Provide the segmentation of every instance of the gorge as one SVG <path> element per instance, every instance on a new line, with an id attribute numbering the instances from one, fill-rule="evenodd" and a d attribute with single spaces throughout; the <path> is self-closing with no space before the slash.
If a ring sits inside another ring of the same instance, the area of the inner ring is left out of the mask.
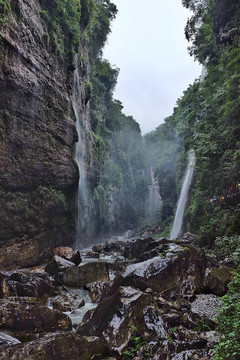
<path id="1" fill-rule="evenodd" d="M 194 12 L 185 29 L 186 37 L 191 40 L 190 53 L 207 68 L 204 78 L 198 79 L 183 93 L 171 115 L 157 128 L 143 137 L 136 119 L 124 115 L 122 103 L 112 97 L 119 70 L 101 56 L 112 21 L 117 15 L 116 6 L 109 0 L 0 0 L 0 216 L 0 359 L 13 360 L 84 359 L 239 360 L 239 309 L 240 189 L 230 190 L 239 180 L 240 161 L 239 138 L 239 66 L 240 6 L 234 1 L 182 1 L 183 5 Z M 181 221 L 176 231 L 169 236 L 179 197 L 186 185 L 188 192 L 179 202 L 182 208 Z M 225 199 L 213 205 L 209 200 L 220 195 Z M 188 165 L 188 151 L 195 152 Z M 215 317 L 220 306 L 220 320 Z"/>

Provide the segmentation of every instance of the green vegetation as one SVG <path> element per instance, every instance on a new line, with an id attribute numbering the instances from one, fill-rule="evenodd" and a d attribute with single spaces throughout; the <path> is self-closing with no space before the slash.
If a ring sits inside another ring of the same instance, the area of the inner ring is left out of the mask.
<path id="1" fill-rule="evenodd" d="M 48 28 L 49 34 L 49 38 L 53 39 L 54 42 L 59 52 L 64 55 L 72 55 L 77 52 L 79 46 L 80 40 L 80 26 L 81 8 L 81 4 L 80 0 L 55 0 L 50 3 L 46 0 L 39 0 L 42 10 L 40 11 L 40 15 L 45 22 Z"/>
<path id="2" fill-rule="evenodd" d="M 155 174 L 158 179 L 164 202 L 160 218 L 164 223 L 166 230 L 174 211 L 186 159 L 185 153 L 190 149 L 194 149 L 196 160 L 194 179 L 191 191 L 191 196 L 185 218 L 185 229 L 199 235 L 201 244 L 213 249 L 220 258 L 231 257 L 239 267 L 240 237 L 240 194 L 238 185 L 240 181 L 240 124 L 239 120 L 240 108 L 240 73 L 239 69 L 240 57 L 240 5 L 233 0 L 218 1 L 214 0 L 182 0 L 183 5 L 192 10 L 194 14 L 188 21 L 185 31 L 186 37 L 193 43 L 189 48 L 190 55 L 194 56 L 206 68 L 206 74 L 187 89 L 179 100 L 172 116 L 166 119 L 164 124 L 146 136 L 146 142 L 151 155 L 150 160 L 154 166 Z M 239 300 L 240 284 L 239 270 L 233 269 L 227 272 L 217 269 L 215 271 L 218 276 L 232 278 L 228 293 L 223 298 L 223 305 L 220 311 L 218 330 L 220 334 L 220 341 L 216 348 L 215 360 L 238 360 L 240 352 L 239 342 L 240 336 L 240 304 Z"/>
<path id="3" fill-rule="evenodd" d="M 59 190 L 42 186 L 40 186 L 36 189 L 29 192 L 19 192 L 21 191 L 14 192 L 0 191 L 0 195 L 2 200 L 0 206 L 0 212 L 4 220 L 4 226 L 2 226 L 2 233 L 0 233 L 0 238 L 12 237 L 12 233 L 20 237 L 27 233 L 30 237 L 37 234 L 44 225 L 46 228 L 46 223 L 51 222 L 52 227 L 61 225 L 64 218 L 63 214 L 70 211 L 65 194 Z"/>
<path id="4" fill-rule="evenodd" d="M 187 155 L 185 153 L 183 148 L 182 131 L 182 125 L 180 121 L 183 116 L 180 102 L 178 100 L 178 107 L 175 108 L 173 115 L 167 118 L 164 123 L 155 130 L 145 136 L 145 141 L 149 160 L 154 170 L 154 174 L 158 182 L 161 197 L 164 203 L 158 213 L 158 222 L 163 227 L 163 231 L 162 235 L 168 235 L 173 221 L 174 213 L 181 186 L 181 183 L 185 172 Z"/>
<path id="5" fill-rule="evenodd" d="M 188 21 L 185 32 L 188 39 L 192 42 L 189 51 L 206 69 L 205 77 L 195 81 L 183 94 L 182 98 L 178 100 L 172 116 L 166 119 L 164 124 L 159 126 L 156 130 L 145 137 L 156 176 L 158 180 L 163 201 L 163 206 L 159 216 L 160 221 L 165 229 L 170 225 L 179 193 L 182 178 L 186 164 L 186 152 L 191 149 L 195 150 L 196 161 L 193 185 L 191 191 L 191 197 L 185 219 L 185 229 L 199 235 L 203 245 L 213 246 L 216 236 L 231 236 L 240 233 L 240 191 L 228 194 L 230 187 L 235 188 L 240 180 L 240 125 L 239 121 L 240 103 L 240 75 L 239 71 L 240 53 L 240 7 L 234 0 L 217 2 L 216 0 L 204 1 L 183 0 L 183 5 L 191 9 L 195 13 Z M 209 200 L 215 197 L 224 196 L 224 201 L 212 205 Z"/>
<path id="6" fill-rule="evenodd" d="M 0 28 L 7 25 L 8 16 L 11 10 L 11 5 L 10 0 L 0 0 Z"/>
<path id="7" fill-rule="evenodd" d="M 93 184 L 96 206 L 98 210 L 98 218 L 102 228 L 114 223 L 115 230 L 122 230 L 135 227 L 139 218 L 144 216 L 144 202 L 148 194 L 147 177 L 147 165 L 145 152 L 139 126 L 133 118 L 125 116 L 122 112 L 122 106 L 120 102 L 113 99 L 112 93 L 117 81 L 118 69 L 112 67 L 106 59 L 98 58 L 93 62 L 91 75 L 92 93 L 90 100 L 90 116 L 93 138 L 95 142 L 94 159 L 99 175 Z"/>
<path id="8" fill-rule="evenodd" d="M 234 236 L 230 237 L 223 236 L 225 237 L 217 237 L 216 242 L 215 240 L 216 251 L 217 255 L 222 258 L 227 257 L 232 257 L 237 265 L 240 266 L 240 238 L 239 234 Z"/>
<path id="9" fill-rule="evenodd" d="M 137 328 L 132 324 L 129 326 L 134 332 L 130 339 L 128 347 L 123 351 L 123 360 L 128 360 L 132 359 L 136 356 L 139 349 L 143 347 L 146 343 L 138 332 Z"/>
<path id="10" fill-rule="evenodd" d="M 218 331 L 220 334 L 220 339 L 219 344 L 215 347 L 216 353 L 214 359 L 217 360 L 238 360 L 240 352 L 240 288 L 240 275 L 235 276 L 229 286 L 228 294 L 223 297 L 223 305 L 221 306 L 221 310 L 218 317 L 219 322 L 218 325 Z"/>

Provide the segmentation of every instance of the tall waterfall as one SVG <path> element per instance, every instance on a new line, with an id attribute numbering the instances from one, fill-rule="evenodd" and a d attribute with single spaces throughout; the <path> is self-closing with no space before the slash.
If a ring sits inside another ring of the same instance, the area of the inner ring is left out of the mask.
<path id="1" fill-rule="evenodd" d="M 75 243 L 75 247 L 79 247 L 80 243 L 80 237 L 81 233 L 84 228 L 85 224 L 86 215 L 88 212 L 88 200 L 87 179 L 85 158 L 86 154 L 86 147 L 85 130 L 82 123 L 80 118 L 78 100 L 80 96 L 80 92 L 79 63 L 79 54 L 77 54 L 75 58 L 76 64 L 76 68 L 74 71 L 74 78 L 72 94 L 72 104 L 76 120 L 76 128 L 78 135 L 78 141 L 76 144 L 75 155 L 75 159 L 77 163 L 79 171 L 79 182 L 78 186 L 77 207 L 77 227 Z"/>
<path id="2" fill-rule="evenodd" d="M 179 199 L 172 229 L 170 234 L 170 238 L 171 240 L 178 237 L 182 235 L 182 229 L 185 209 L 188 198 L 189 190 L 192 182 L 193 172 L 194 172 L 195 158 L 194 151 L 190 149 L 188 165 L 186 171 L 184 181 L 182 185 L 181 191 Z"/>
<path id="3" fill-rule="evenodd" d="M 148 188 L 149 192 L 148 193 L 148 197 L 145 205 L 146 217 L 152 220 L 153 224 L 151 225 L 155 226 L 156 218 L 157 211 L 158 211 L 162 204 L 161 196 L 160 196 L 158 184 L 154 176 L 154 172 L 152 166 L 150 166 L 149 171 L 149 183 Z"/>

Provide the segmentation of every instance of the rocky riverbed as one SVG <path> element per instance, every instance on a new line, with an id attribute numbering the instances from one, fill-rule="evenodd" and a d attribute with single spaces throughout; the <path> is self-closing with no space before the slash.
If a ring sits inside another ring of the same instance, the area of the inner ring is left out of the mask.
<path id="1" fill-rule="evenodd" d="M 212 349 L 216 340 L 215 332 L 217 311 L 220 303 L 220 297 L 227 291 L 227 285 L 234 273 L 231 261 L 223 265 L 217 258 L 206 256 L 205 252 L 195 245 L 192 236 L 173 241 L 164 238 L 156 239 L 152 237 L 127 239 L 123 238 L 113 238 L 102 245 L 94 245 L 92 249 L 78 251 L 65 247 L 54 248 L 46 264 L 35 268 L 0 271 L 0 311 L 1 315 L 0 332 L 0 359 L 11 360 L 74 360 L 107 359 L 116 360 L 120 359 L 185 360 L 190 359 L 207 360 L 212 358 Z"/>

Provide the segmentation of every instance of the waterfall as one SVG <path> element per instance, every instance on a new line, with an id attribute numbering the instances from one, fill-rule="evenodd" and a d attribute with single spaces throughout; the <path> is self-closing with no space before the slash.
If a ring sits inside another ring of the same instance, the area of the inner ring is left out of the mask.
<path id="1" fill-rule="evenodd" d="M 162 204 L 161 195 L 160 197 L 158 183 L 155 178 L 154 176 L 154 172 L 152 166 L 150 166 L 149 171 L 149 183 L 148 188 L 149 192 L 148 193 L 148 197 L 145 205 L 146 217 L 150 219 L 154 223 L 151 225 L 155 226 L 156 218 L 157 211 L 158 211 Z"/>
<path id="2" fill-rule="evenodd" d="M 85 130 L 81 121 L 80 116 L 79 109 L 78 100 L 80 96 L 80 92 L 79 61 L 79 54 L 77 54 L 75 58 L 76 64 L 76 68 L 74 71 L 74 77 L 72 95 L 72 104 L 76 120 L 76 128 L 78 135 L 78 142 L 76 143 L 75 154 L 75 159 L 78 166 L 79 172 L 78 194 L 77 197 L 77 227 L 75 243 L 75 247 L 79 249 L 80 243 L 80 236 L 85 226 L 86 218 L 86 214 L 88 214 L 88 199 L 87 180 L 86 165 L 85 161 L 86 151 L 86 147 Z"/>
<path id="3" fill-rule="evenodd" d="M 194 151 L 190 149 L 188 164 L 185 175 L 184 181 L 182 185 L 181 191 L 178 203 L 176 212 L 172 229 L 170 234 L 170 238 L 171 240 L 178 237 L 182 235 L 182 230 L 184 214 L 185 209 L 188 198 L 188 195 L 192 180 L 194 169 L 195 162 L 195 158 Z"/>

